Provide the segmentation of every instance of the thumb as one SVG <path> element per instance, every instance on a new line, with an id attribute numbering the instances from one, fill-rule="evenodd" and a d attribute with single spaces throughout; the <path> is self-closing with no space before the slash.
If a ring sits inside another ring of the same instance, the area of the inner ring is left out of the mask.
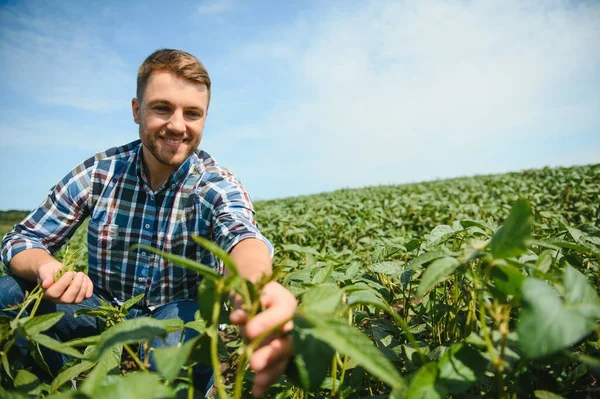
<path id="1" fill-rule="evenodd" d="M 39 271 L 38 279 L 40 284 L 43 289 L 48 289 L 54 282 L 54 276 L 53 271 L 52 269 L 48 270 L 48 268 L 44 268 L 40 270 Z"/>

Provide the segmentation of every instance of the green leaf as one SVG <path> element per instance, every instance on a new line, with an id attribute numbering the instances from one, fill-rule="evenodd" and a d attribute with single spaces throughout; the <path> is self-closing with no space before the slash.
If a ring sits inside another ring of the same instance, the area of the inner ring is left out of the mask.
<path id="1" fill-rule="evenodd" d="M 430 234 L 427 235 L 427 239 L 426 244 L 428 247 L 432 247 L 441 243 L 446 240 L 455 233 L 452 227 L 447 225 L 438 225 L 432 230 Z"/>
<path id="2" fill-rule="evenodd" d="M 376 263 L 367 267 L 368 270 L 374 273 L 378 273 L 391 276 L 400 274 L 403 270 L 403 269 L 400 263 L 396 261 L 386 261 L 382 262 Z"/>
<path id="3" fill-rule="evenodd" d="M 102 356 L 104 352 L 116 346 L 144 341 L 150 341 L 156 337 L 164 337 L 167 333 L 169 329 L 173 327 L 173 320 L 159 320 L 147 317 L 138 317 L 138 318 L 126 320 L 112 327 L 101 334 L 100 339 L 96 347 L 92 359 L 98 359 Z M 182 321 L 178 320 L 182 328 L 183 324 Z"/>
<path id="4" fill-rule="evenodd" d="M 57 391 L 61 386 L 80 375 L 80 374 L 89 370 L 97 364 L 97 362 L 86 361 L 84 360 L 66 369 L 57 375 L 55 379 L 53 380 L 50 388 L 51 392 Z"/>
<path id="5" fill-rule="evenodd" d="M 296 244 L 285 244 L 281 246 L 283 250 L 286 251 L 294 252 L 304 254 L 308 254 L 316 256 L 320 256 L 321 254 L 315 249 L 311 247 L 302 247 Z"/>
<path id="6" fill-rule="evenodd" d="M 305 292 L 302 298 L 302 305 L 306 310 L 306 312 L 311 312 L 331 314 L 341 302 L 343 291 L 336 286 L 331 284 L 323 285 L 311 288 Z"/>
<path id="7" fill-rule="evenodd" d="M 229 271 L 233 275 L 239 275 L 237 267 L 234 260 L 229 254 L 216 244 L 209 240 L 200 236 L 196 235 L 192 235 L 192 239 L 198 244 L 205 248 L 222 261 L 224 265 Z"/>
<path id="8" fill-rule="evenodd" d="M 292 332 L 295 351 L 294 362 L 296 369 L 298 381 L 293 382 L 298 383 L 306 390 L 313 391 L 320 387 L 322 383 L 329 371 L 332 357 L 334 356 L 335 352 L 331 346 L 319 339 L 313 326 L 305 320 L 297 317 L 294 321 L 294 328 Z"/>
<path id="9" fill-rule="evenodd" d="M 36 335 L 42 332 L 47 330 L 56 324 L 63 317 L 64 313 L 60 312 L 50 313 L 34 317 L 30 319 L 23 323 L 23 327 L 28 335 L 31 336 Z"/>
<path id="10" fill-rule="evenodd" d="M 202 319 L 198 319 L 200 320 L 195 320 L 187 323 L 183 326 L 186 328 L 191 329 L 199 333 L 200 334 L 204 334 L 207 328 L 206 321 Z"/>
<path id="11" fill-rule="evenodd" d="M 535 398 L 540 399 L 563 399 L 563 396 L 561 396 L 551 392 L 543 390 L 535 390 L 534 392 Z"/>
<path id="12" fill-rule="evenodd" d="M 104 386 L 100 389 L 94 392 L 94 399 L 136 398 L 160 399 L 165 398 L 170 398 L 174 395 L 170 388 L 162 384 L 160 377 L 156 374 L 139 372 L 137 373 L 130 373 L 117 379 L 112 383 Z"/>
<path id="13" fill-rule="evenodd" d="M 57 352 L 65 354 L 78 359 L 84 359 L 84 356 L 77 350 L 72 347 L 66 345 L 44 334 L 41 333 L 30 337 L 31 341 L 35 342 L 43 346 L 53 350 Z"/>
<path id="14" fill-rule="evenodd" d="M 201 275 L 206 278 L 216 280 L 222 277 L 217 271 L 210 267 L 186 258 L 181 256 L 171 254 L 167 252 L 162 251 L 149 246 L 141 244 L 134 244 L 130 250 L 132 251 L 139 248 L 147 250 L 164 258 L 175 264 L 182 266 Z"/>
<path id="15" fill-rule="evenodd" d="M 460 221 L 460 225 L 464 228 L 466 229 L 470 227 L 478 227 L 483 230 L 487 230 L 488 231 L 493 232 L 494 229 L 490 226 L 483 222 L 467 219 Z"/>
<path id="16" fill-rule="evenodd" d="M 527 251 L 527 241 L 531 238 L 532 215 L 531 209 L 527 200 L 520 198 L 514 204 L 508 217 L 500 229 L 496 232 L 492 238 L 490 246 L 492 255 L 495 259 L 501 259 L 518 256 Z"/>
<path id="17" fill-rule="evenodd" d="M 361 289 L 359 290 L 350 292 L 347 297 L 347 305 L 350 306 L 361 304 L 359 305 L 371 305 L 376 307 L 380 309 L 389 309 L 390 307 L 381 296 L 377 291 L 370 289 Z"/>
<path id="18" fill-rule="evenodd" d="M 100 338 L 100 335 L 94 335 L 96 336 L 92 336 L 74 339 L 63 343 L 64 346 L 77 347 L 85 347 L 91 345 L 96 345 Z"/>
<path id="19" fill-rule="evenodd" d="M 122 304 L 121 309 L 127 312 L 133 306 L 143 299 L 145 293 L 143 293 L 138 295 L 127 300 Z"/>
<path id="20" fill-rule="evenodd" d="M 595 323 L 583 316 L 575 309 L 570 310 L 565 307 L 557 292 L 547 282 L 534 278 L 527 278 L 522 285 L 522 299 L 523 307 L 520 314 L 517 327 L 520 346 L 529 358 L 539 358 L 553 354 L 577 342 L 591 332 L 595 328 Z"/>
<path id="21" fill-rule="evenodd" d="M 578 313 L 582 316 L 593 321 L 600 318 L 600 299 L 596 291 L 589 283 L 587 279 L 583 274 L 567 264 L 564 273 L 564 278 L 565 300 L 569 309 Z"/>
<path id="22" fill-rule="evenodd" d="M 446 257 L 444 258 L 438 259 L 428 266 L 423 275 L 416 293 L 417 296 L 423 296 L 428 290 L 451 274 L 461 263 L 456 258 L 450 257 Z"/>
<path id="23" fill-rule="evenodd" d="M 180 373 L 182 367 L 186 365 L 190 357 L 191 351 L 198 342 L 201 336 L 185 341 L 181 346 L 174 346 L 155 349 L 154 354 L 157 364 L 158 371 L 166 381 L 173 381 Z"/>
<path id="24" fill-rule="evenodd" d="M 576 353 L 570 353 L 566 352 L 565 354 L 571 359 L 578 362 L 582 363 L 595 373 L 596 375 L 600 376 L 600 359 L 584 354 Z"/>
<path id="25" fill-rule="evenodd" d="M 29 392 L 39 386 L 40 382 L 37 376 L 26 370 L 22 369 L 17 372 L 14 381 L 14 386 L 17 391 L 25 393 Z"/>
<path id="26" fill-rule="evenodd" d="M 504 301 L 508 295 L 512 295 L 518 300 L 521 293 L 521 287 L 526 277 L 516 268 L 510 265 L 496 264 L 491 268 L 491 277 L 493 281 L 496 292 L 494 295 L 496 297 L 501 295 Z"/>
<path id="27" fill-rule="evenodd" d="M 553 249 L 557 249 L 561 248 L 566 249 L 570 249 L 580 253 L 586 254 L 590 254 L 595 256 L 600 257 L 600 251 L 590 247 L 574 243 L 567 241 L 556 239 L 551 239 L 547 240 L 536 240 L 532 242 L 537 245 L 548 248 Z"/>
<path id="28" fill-rule="evenodd" d="M 448 393 L 442 385 L 437 381 L 438 369 L 435 362 L 430 362 L 418 370 L 412 378 L 408 387 L 406 394 L 406 398 L 433 399 L 442 399 L 447 397 Z"/>
<path id="29" fill-rule="evenodd" d="M 411 261 L 406 264 L 404 268 L 404 271 L 412 270 L 417 268 L 424 264 L 432 261 L 446 256 L 445 252 L 441 250 L 437 250 L 433 251 L 427 252 L 417 257 Z"/>
<path id="30" fill-rule="evenodd" d="M 86 377 L 80 389 L 81 392 L 89 396 L 93 396 L 94 392 L 100 387 L 105 376 L 110 375 L 121 375 L 121 357 L 123 350 L 123 345 L 117 345 L 104 352 L 99 359 L 96 365 Z"/>
<path id="31" fill-rule="evenodd" d="M 15 344 L 15 338 L 13 338 L 8 341 L 4 343 L 3 350 L 0 356 L 0 360 L 2 364 L 4 370 L 11 380 L 12 379 L 14 378 L 11 372 L 10 363 L 9 365 L 8 358 L 8 351 L 9 353 L 11 347 Z"/>
<path id="32" fill-rule="evenodd" d="M 213 306 L 215 296 L 217 288 L 214 280 L 207 279 L 203 279 L 200 283 L 198 289 L 198 293 L 197 298 L 200 315 L 203 320 L 204 320 L 208 326 L 212 322 Z"/>
<path id="33" fill-rule="evenodd" d="M 20 392 L 16 392 L 6 391 L 2 388 L 0 386 L 0 390 L 1 398 L 4 399 L 28 399 L 32 398 L 30 396 Z"/>
<path id="34" fill-rule="evenodd" d="M 349 325 L 343 320 L 326 317 L 321 314 L 315 314 L 303 313 L 302 317 L 306 319 L 309 323 L 315 326 L 315 334 L 319 339 L 324 341 L 341 353 L 350 356 L 355 362 L 363 367 L 370 373 L 377 378 L 394 388 L 401 389 L 404 383 L 402 378 L 393 365 L 374 345 L 368 338 L 355 327 Z"/>
<path id="35" fill-rule="evenodd" d="M 316 273 L 314 275 L 312 279 L 312 283 L 316 285 L 325 283 L 328 280 L 332 273 L 334 268 L 334 263 L 330 263 L 318 269 Z"/>
<path id="36" fill-rule="evenodd" d="M 483 377 L 487 367 L 488 361 L 483 357 L 479 351 L 462 343 L 451 345 L 449 349 L 444 352 L 438 364 L 439 373 L 438 378 L 449 393 L 455 394 L 464 393 L 473 384 Z"/>
<path id="37" fill-rule="evenodd" d="M 540 253 L 536 262 L 536 267 L 541 271 L 546 274 L 550 269 L 552 265 L 554 260 L 554 257 L 551 250 L 545 250 L 544 251 Z"/>

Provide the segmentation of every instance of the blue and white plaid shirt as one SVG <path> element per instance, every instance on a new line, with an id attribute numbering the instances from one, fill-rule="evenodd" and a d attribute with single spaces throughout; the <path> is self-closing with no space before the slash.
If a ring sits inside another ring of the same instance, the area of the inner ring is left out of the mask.
<path id="1" fill-rule="evenodd" d="M 247 238 L 256 238 L 264 240 L 272 254 L 272 245 L 260 233 L 254 219 L 254 211 L 248 194 L 230 171 L 218 165 L 210 155 L 203 151 L 191 155 L 156 192 L 152 191 L 143 169 L 141 144 L 139 140 L 120 147 L 112 148 L 86 160 L 67 175 L 49 193 L 48 198 L 9 233 L 2 242 L 2 261 L 6 266 L 14 256 L 27 248 L 42 248 L 54 254 L 66 243 L 86 217 L 90 217 L 88 232 L 88 274 L 96 287 L 121 301 L 145 292 L 143 306 L 155 306 L 179 299 L 196 297 L 199 275 L 143 250 L 128 251 L 133 244 L 144 244 L 209 265 L 222 272 L 220 264 L 211 254 L 192 240 L 190 235 L 195 234 L 211 239 L 228 252 L 240 241 Z"/>

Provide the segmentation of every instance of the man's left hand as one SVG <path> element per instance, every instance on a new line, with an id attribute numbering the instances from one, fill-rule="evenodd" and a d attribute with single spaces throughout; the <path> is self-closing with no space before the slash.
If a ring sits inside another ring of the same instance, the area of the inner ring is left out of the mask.
<path id="1" fill-rule="evenodd" d="M 250 368 L 256 372 L 252 394 L 256 397 L 263 395 L 285 370 L 290 358 L 294 353 L 292 336 L 286 333 L 292 332 L 293 324 L 291 319 L 297 306 L 297 302 L 294 296 L 285 288 L 273 280 L 264 286 L 261 297 L 261 303 L 264 310 L 248 322 L 246 312 L 238 307 L 229 315 L 232 323 L 240 325 L 242 334 L 251 342 L 263 333 L 286 320 L 290 320 L 280 329 L 284 336 L 275 334 L 265 339 L 261 347 L 254 352 L 250 360 Z M 239 304 L 239 300 L 234 300 L 234 306 Z"/>

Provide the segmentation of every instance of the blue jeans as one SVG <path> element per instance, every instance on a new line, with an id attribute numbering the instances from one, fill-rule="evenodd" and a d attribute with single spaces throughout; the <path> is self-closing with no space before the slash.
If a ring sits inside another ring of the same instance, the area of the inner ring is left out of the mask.
<path id="1" fill-rule="evenodd" d="M 113 302 L 108 295 L 95 292 L 92 296 L 78 304 L 56 304 L 50 301 L 42 300 L 36 314 L 38 315 L 55 312 L 61 312 L 65 314 L 56 325 L 45 333 L 51 337 L 62 342 L 89 336 L 98 335 L 100 331 L 96 318 L 90 316 L 82 315 L 75 318 L 74 313 L 80 308 L 97 308 L 101 303 L 100 298 L 109 303 Z M 160 320 L 178 318 L 185 323 L 194 320 L 194 315 L 198 308 L 197 300 L 187 299 L 172 302 L 151 310 L 146 308 L 131 308 L 127 318 L 134 318 L 140 316 L 150 316 Z M 33 283 L 18 277 L 10 275 L 0 276 L 0 315 L 15 317 L 18 311 L 3 311 L 7 307 L 24 302 L 25 291 L 30 291 L 35 287 Z M 214 375 L 211 366 L 199 365 L 194 366 L 193 371 L 194 386 L 204 394 L 209 390 L 213 383 Z M 183 342 L 198 335 L 197 331 L 190 329 L 184 329 L 184 331 L 178 331 L 167 334 L 166 339 L 154 339 L 149 345 L 154 348 L 177 345 L 180 341 L 183 333 Z M 50 350 L 43 350 L 42 352 L 50 370 L 60 370 L 65 363 L 71 359 L 67 356 Z M 28 352 L 26 343 L 17 343 L 24 344 L 23 352 L 28 365 L 35 365 Z M 156 370 L 156 365 L 151 352 L 149 362 L 151 370 Z M 141 357 L 145 356 L 142 350 Z"/>

